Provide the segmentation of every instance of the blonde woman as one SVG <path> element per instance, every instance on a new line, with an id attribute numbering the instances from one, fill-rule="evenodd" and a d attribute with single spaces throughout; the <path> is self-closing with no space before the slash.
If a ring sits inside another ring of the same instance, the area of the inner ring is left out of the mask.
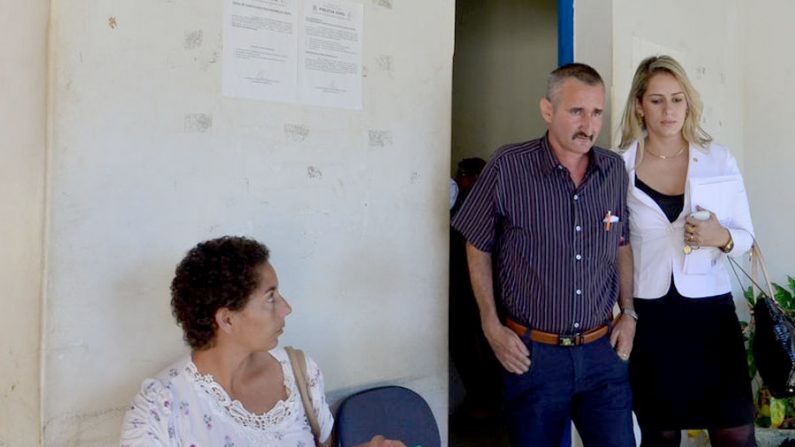
<path id="1" fill-rule="evenodd" d="M 630 213 L 630 237 L 634 260 L 634 306 L 639 316 L 630 365 L 630 375 L 635 409 L 642 432 L 642 446 L 679 446 L 681 429 L 708 429 L 712 446 L 754 446 L 753 405 L 742 335 L 731 294 L 730 279 L 723 262 L 726 256 L 737 257 L 748 251 L 752 243 L 753 231 L 747 199 L 736 161 L 726 148 L 712 142 L 712 138 L 700 127 L 702 103 L 681 65 L 668 55 L 646 58 L 637 68 L 622 119 L 621 146 L 629 177 L 628 206 Z"/>

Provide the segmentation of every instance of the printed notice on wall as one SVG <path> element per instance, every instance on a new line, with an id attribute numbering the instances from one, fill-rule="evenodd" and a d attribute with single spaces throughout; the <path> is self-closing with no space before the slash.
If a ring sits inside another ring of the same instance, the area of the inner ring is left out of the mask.
<path id="1" fill-rule="evenodd" d="M 303 0 L 226 0 L 224 9 L 223 70 L 222 91 L 225 96 L 353 109 L 362 109 L 362 59 L 363 5 L 343 1 Z"/>
<path id="2" fill-rule="evenodd" d="M 297 75 L 297 9 L 296 0 L 227 0 L 224 11 L 223 80 L 222 93 L 227 96 L 287 102 L 295 102 L 298 98 Z"/>
<path id="3" fill-rule="evenodd" d="M 361 70 L 363 15 L 363 5 L 338 1 L 304 0 L 299 45 L 299 84 L 301 103 L 358 110 L 362 108 L 362 75 Z"/>

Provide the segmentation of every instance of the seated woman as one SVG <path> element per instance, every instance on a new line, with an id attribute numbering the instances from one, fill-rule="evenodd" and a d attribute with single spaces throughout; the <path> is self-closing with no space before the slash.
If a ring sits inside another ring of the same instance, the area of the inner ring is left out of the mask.
<path id="1" fill-rule="evenodd" d="M 286 351 L 276 346 L 292 308 L 280 293 L 276 272 L 269 262 L 269 250 L 261 243 L 243 237 L 223 237 L 201 243 L 189 251 L 177 267 L 171 286 L 173 313 L 192 352 L 179 360 L 153 379 L 146 379 L 127 411 L 122 425 L 121 446 L 187 446 L 217 447 L 270 446 L 310 447 L 316 445 Z M 322 374 L 314 361 L 306 357 L 307 384 L 320 432 L 318 438 L 325 445 L 329 444 L 333 420 L 325 398 Z M 369 447 L 405 447 L 402 443 L 377 436 L 365 445 Z"/>

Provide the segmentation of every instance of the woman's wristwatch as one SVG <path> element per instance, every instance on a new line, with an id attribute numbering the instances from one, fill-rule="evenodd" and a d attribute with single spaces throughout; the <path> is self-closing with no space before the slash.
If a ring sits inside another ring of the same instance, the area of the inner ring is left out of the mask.
<path id="1" fill-rule="evenodd" d="M 723 253 L 729 253 L 734 247 L 734 242 L 730 232 L 729 235 L 729 240 L 725 245 L 718 247 Z"/>
<path id="2" fill-rule="evenodd" d="M 626 315 L 631 317 L 636 321 L 638 321 L 639 317 L 635 310 L 626 308 L 625 309 L 621 309 L 621 316 Z"/>

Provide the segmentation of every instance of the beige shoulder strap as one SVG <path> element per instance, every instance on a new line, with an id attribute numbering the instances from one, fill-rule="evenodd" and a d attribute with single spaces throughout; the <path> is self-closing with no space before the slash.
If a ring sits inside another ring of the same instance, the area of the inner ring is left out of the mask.
<path id="1" fill-rule="evenodd" d="M 758 283 L 756 282 L 757 276 L 757 269 L 761 270 L 765 282 L 763 285 L 767 285 L 767 290 L 762 292 L 769 295 L 770 299 L 776 302 L 775 295 L 775 291 L 769 278 L 769 276 L 761 249 L 758 244 L 754 240 L 751 253 L 751 268 L 752 272 L 751 274 L 753 287 L 754 291 L 753 292 L 755 297 L 759 295 L 756 292 Z"/>
<path id="2" fill-rule="evenodd" d="M 310 393 L 307 382 L 306 365 L 305 355 L 301 350 L 288 346 L 284 348 L 288 356 L 303 405 L 305 413 L 309 423 L 317 446 L 321 446 L 320 439 L 320 429 L 316 414 L 312 405 Z"/>

